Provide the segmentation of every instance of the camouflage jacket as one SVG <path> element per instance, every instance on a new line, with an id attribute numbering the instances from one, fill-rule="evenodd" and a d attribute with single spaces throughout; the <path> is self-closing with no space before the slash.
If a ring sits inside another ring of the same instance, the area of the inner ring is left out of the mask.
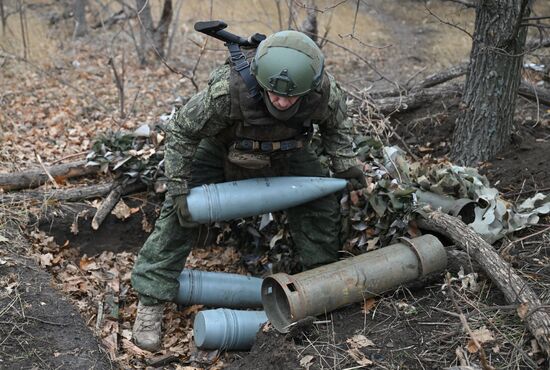
<path id="1" fill-rule="evenodd" d="M 188 103 L 179 110 L 167 126 L 167 135 L 165 151 L 165 171 L 168 178 L 167 186 L 169 195 L 174 196 L 188 193 L 188 182 L 191 170 L 191 163 L 201 139 L 209 137 L 214 137 L 227 128 L 237 123 L 230 118 L 231 99 L 230 94 L 230 66 L 226 64 L 213 71 L 207 87 L 190 99 Z M 330 89 L 328 114 L 323 120 L 315 122 L 318 126 L 324 148 L 331 159 L 331 169 L 335 172 L 341 172 L 357 164 L 356 157 L 352 147 L 352 122 L 346 115 L 345 95 L 333 77 L 327 74 L 330 81 Z"/>

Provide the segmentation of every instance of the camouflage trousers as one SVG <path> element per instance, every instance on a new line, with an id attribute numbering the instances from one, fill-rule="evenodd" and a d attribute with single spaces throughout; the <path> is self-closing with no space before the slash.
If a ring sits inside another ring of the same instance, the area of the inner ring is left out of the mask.
<path id="1" fill-rule="evenodd" d="M 180 226 L 171 198 L 167 197 L 155 225 L 155 229 L 143 245 L 132 272 L 132 286 L 138 293 L 143 304 L 148 305 L 158 304 L 162 301 L 174 301 L 179 287 L 178 277 L 192 248 L 198 244 L 202 228 L 184 228 Z M 337 261 L 340 244 L 340 213 L 335 194 L 330 195 L 286 210 L 292 239 L 302 266 L 306 269 L 316 265 Z M 269 168 L 262 170 L 247 170 L 228 163 L 225 147 L 212 139 L 203 139 L 196 153 L 192 164 L 191 187 L 207 184 L 264 176 L 327 176 L 327 170 L 323 168 L 316 155 L 309 146 L 285 158 L 274 160 Z"/>

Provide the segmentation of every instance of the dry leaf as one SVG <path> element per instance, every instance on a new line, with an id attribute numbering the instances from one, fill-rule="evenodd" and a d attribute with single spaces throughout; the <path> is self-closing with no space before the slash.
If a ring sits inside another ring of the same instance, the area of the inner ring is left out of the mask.
<path id="1" fill-rule="evenodd" d="M 372 309 L 376 304 L 376 299 L 372 298 L 368 298 L 370 299 L 365 300 L 363 304 L 362 311 L 365 314 L 369 314 Z"/>
<path id="2" fill-rule="evenodd" d="M 80 269 L 86 271 L 96 270 L 100 268 L 98 266 L 97 264 L 93 258 L 88 258 L 87 256 L 83 256 L 80 260 L 79 263 Z"/>
<path id="3" fill-rule="evenodd" d="M 353 359 L 355 361 L 360 365 L 363 366 L 368 366 L 373 364 L 373 362 L 367 358 L 356 348 L 351 348 L 346 351 Z"/>
<path id="4" fill-rule="evenodd" d="M 361 348 L 365 347 L 374 346 L 374 343 L 363 335 L 359 334 L 358 334 L 346 340 L 346 344 L 347 343 L 353 348 Z"/>
<path id="5" fill-rule="evenodd" d="M 309 369 L 313 363 L 314 359 L 314 356 L 310 355 L 307 355 L 300 359 L 300 366 L 304 367 L 306 370 L 310 370 Z"/>
<path id="6" fill-rule="evenodd" d="M 70 228 L 70 232 L 74 235 L 78 235 L 79 231 L 78 224 L 78 220 L 76 220 L 71 224 Z"/>
<path id="7" fill-rule="evenodd" d="M 358 191 L 351 191 L 350 194 L 350 200 L 353 205 L 358 205 L 360 201 L 360 199 Z"/>
<path id="8" fill-rule="evenodd" d="M 480 345 L 484 343 L 489 342 L 494 340 L 494 338 L 490 330 L 484 326 L 480 328 L 473 331 L 472 334 L 473 338 L 469 340 L 467 345 L 467 349 L 470 353 L 474 353 L 478 352 L 479 349 L 474 341 L 475 338 Z"/>
<path id="9" fill-rule="evenodd" d="M 282 239 L 283 239 L 284 233 L 284 229 L 281 229 L 271 240 L 269 244 L 270 245 L 270 249 L 273 249 L 275 246 L 276 242 Z"/>
<path id="10" fill-rule="evenodd" d="M 529 310 L 528 304 L 524 302 L 519 305 L 517 309 L 518 316 L 523 320 L 526 316 Z"/>
<path id="11" fill-rule="evenodd" d="M 132 213 L 132 210 L 126 204 L 123 200 L 120 200 L 111 212 L 114 216 L 121 220 L 124 220 L 130 217 Z"/>
<path id="12" fill-rule="evenodd" d="M 153 228 L 152 224 L 149 222 L 144 212 L 141 223 L 142 225 L 142 230 L 148 233 L 152 232 Z"/>
<path id="13" fill-rule="evenodd" d="M 41 254 L 39 257 L 39 262 L 40 266 L 46 267 L 48 266 L 52 266 L 52 263 L 53 257 L 52 253 L 47 253 L 45 254 Z"/>

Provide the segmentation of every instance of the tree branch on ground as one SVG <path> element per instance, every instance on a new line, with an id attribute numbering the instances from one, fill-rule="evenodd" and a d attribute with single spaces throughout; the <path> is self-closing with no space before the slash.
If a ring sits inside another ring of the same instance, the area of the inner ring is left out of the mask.
<path id="1" fill-rule="evenodd" d="M 536 339 L 541 349 L 550 357 L 550 314 L 538 308 L 542 306 L 540 298 L 518 274 L 512 266 L 501 258 L 491 245 L 486 242 L 476 233 L 459 219 L 437 211 L 419 211 L 420 218 L 417 222 L 421 228 L 438 232 L 451 239 L 456 245 L 469 254 L 471 258 L 478 262 L 485 273 L 504 295 L 508 303 L 512 304 L 519 303 L 517 314 L 523 320 L 531 333 Z"/>

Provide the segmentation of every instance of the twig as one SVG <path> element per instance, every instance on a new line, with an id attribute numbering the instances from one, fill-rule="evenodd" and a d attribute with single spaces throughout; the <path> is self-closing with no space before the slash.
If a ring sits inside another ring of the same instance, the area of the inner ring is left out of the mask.
<path id="1" fill-rule="evenodd" d="M 472 34 L 471 34 L 463 28 L 457 25 L 446 21 L 442 19 L 437 15 L 431 11 L 431 10 L 426 3 L 425 6 L 426 11 L 440 22 L 444 24 L 448 25 L 461 31 L 468 35 L 472 40 L 473 38 Z"/>
<path id="2" fill-rule="evenodd" d="M 55 180 L 46 167 L 45 167 L 39 154 L 36 153 L 36 156 L 39 163 L 42 168 L 48 177 L 48 178 L 52 183 L 54 187 L 54 188 L 58 189 L 59 187 L 59 186 Z"/>
<path id="3" fill-rule="evenodd" d="M 506 198 L 508 197 L 512 197 L 518 195 L 522 195 L 538 192 L 550 191 L 550 187 L 546 188 L 538 189 L 534 189 L 525 191 L 515 192 L 511 192 L 502 194 L 502 196 Z"/>
<path id="4" fill-rule="evenodd" d="M 463 313 L 456 300 L 454 290 L 451 285 L 450 275 L 448 274 L 446 277 L 447 286 L 452 303 L 459 315 L 459 317 L 464 329 L 468 334 L 479 352 L 481 365 L 484 370 L 495 370 L 487 361 L 487 357 L 485 352 L 483 348 L 473 333 Z"/>
<path id="5" fill-rule="evenodd" d="M 61 162 L 68 159 L 79 157 L 83 155 L 88 153 L 90 151 L 84 151 L 82 152 L 81 152 L 69 155 L 56 160 L 51 162 L 50 165 L 53 165 Z"/>
<path id="6" fill-rule="evenodd" d="M 503 256 L 508 253 L 512 246 L 514 244 L 530 238 L 534 236 L 539 235 L 548 231 L 550 231 L 550 227 L 547 227 L 543 229 L 523 237 L 516 240 L 512 241 L 499 251 L 499 255 Z"/>
<path id="7" fill-rule="evenodd" d="M 108 61 L 108 65 L 110 65 L 114 75 L 115 81 L 119 95 L 120 103 L 120 118 L 123 119 L 125 118 L 124 107 L 125 103 L 124 80 L 125 70 L 125 66 L 124 53 L 122 59 L 122 71 L 120 75 L 118 74 L 113 57 L 110 57 Z"/>
<path id="8" fill-rule="evenodd" d="M 35 317 L 27 315 L 26 314 L 25 318 L 31 319 L 39 322 L 51 325 L 60 326 L 66 326 L 70 324 L 65 323 L 61 323 L 53 322 L 45 320 Z"/>

